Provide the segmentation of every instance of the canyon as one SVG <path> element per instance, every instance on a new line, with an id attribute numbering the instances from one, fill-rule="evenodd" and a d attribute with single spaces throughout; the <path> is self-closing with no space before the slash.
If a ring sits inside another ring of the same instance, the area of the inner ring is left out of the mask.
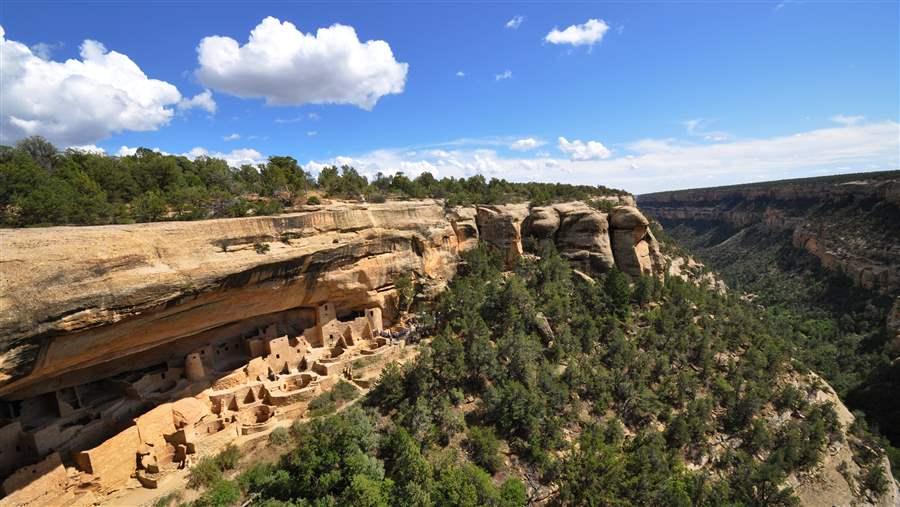
<path id="1" fill-rule="evenodd" d="M 662 273 L 664 260 L 645 216 L 625 197 L 607 200 L 608 213 L 580 202 L 531 207 L 527 204 L 446 207 L 439 201 L 404 201 L 379 204 L 335 203 L 280 216 L 145 224 L 0 230 L 0 449 L 0 465 L 5 505 L 91 504 L 111 492 L 135 484 L 153 488 L 166 472 L 186 467 L 195 456 L 209 454 L 242 437 L 264 434 L 281 422 L 304 416 L 310 401 L 343 380 L 365 392 L 385 364 L 415 355 L 417 337 L 414 319 L 402 311 L 396 282 L 411 278 L 419 298 L 432 298 L 454 275 L 461 253 L 482 241 L 499 250 L 509 263 L 523 254 L 526 238 L 554 241 L 561 254 L 589 276 L 617 267 L 630 276 Z"/>
<path id="2" fill-rule="evenodd" d="M 636 197 L 642 209 L 661 226 L 657 234 L 665 241 L 687 249 L 731 286 L 733 291 L 798 332 L 793 359 L 823 376 L 839 393 L 840 398 L 853 412 L 862 411 L 869 425 L 877 428 L 894 448 L 900 440 L 900 412 L 893 400 L 898 387 L 896 374 L 900 359 L 900 260 L 900 170 L 654 193 Z"/>
<path id="3" fill-rule="evenodd" d="M 900 171 L 879 172 L 710 188 L 662 192 L 642 195 L 637 198 L 642 210 L 666 226 L 689 222 L 704 224 L 727 224 L 735 234 L 741 230 L 751 227 L 789 234 L 793 245 L 817 257 L 826 269 L 844 273 L 858 286 L 888 294 L 896 294 L 900 289 L 900 244 L 896 241 L 900 234 Z"/>

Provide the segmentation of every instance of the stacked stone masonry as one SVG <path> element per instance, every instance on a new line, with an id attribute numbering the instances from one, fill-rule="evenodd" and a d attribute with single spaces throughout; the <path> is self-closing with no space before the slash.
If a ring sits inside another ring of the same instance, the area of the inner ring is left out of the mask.
<path id="1" fill-rule="evenodd" d="M 7 477 L 3 483 L 4 503 L 36 505 L 43 499 L 50 503 L 87 492 L 106 492 L 116 490 L 135 480 L 147 487 L 154 487 L 160 475 L 171 469 L 184 467 L 194 455 L 214 452 L 238 437 L 269 431 L 280 418 L 294 419 L 303 415 L 310 401 L 341 379 L 365 384 L 386 363 L 397 358 L 406 344 L 384 329 L 381 307 L 364 308 L 345 319 L 337 318 L 332 302 L 315 307 L 316 324 L 302 330 L 284 329 L 274 323 L 248 336 L 234 336 L 204 345 L 178 360 L 145 371 L 125 374 L 94 383 L 42 395 L 7 407 L 16 410 L 13 421 L 0 428 L 0 473 Z M 353 364 L 366 357 L 362 371 L 354 372 Z M 63 463 L 77 471 L 70 481 Z M 29 462 L 36 464 L 15 470 L 17 466 Z"/>

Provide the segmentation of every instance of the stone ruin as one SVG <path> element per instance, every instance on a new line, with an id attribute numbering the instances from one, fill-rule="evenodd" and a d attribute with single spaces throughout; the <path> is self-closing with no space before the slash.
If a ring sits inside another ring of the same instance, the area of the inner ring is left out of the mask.
<path id="1" fill-rule="evenodd" d="M 0 472 L 5 504 L 20 505 L 70 504 L 86 492 L 111 492 L 135 480 L 145 487 L 155 488 L 160 477 L 168 471 L 186 467 L 196 455 L 212 454 L 233 441 L 272 430 L 280 420 L 292 420 L 304 416 L 309 402 L 343 378 L 367 389 L 386 363 L 401 356 L 406 344 L 383 328 L 381 307 L 365 308 L 339 320 L 334 303 L 326 302 L 314 308 L 315 324 L 293 334 L 282 324 L 271 324 L 245 336 L 234 336 L 200 346 L 182 358 L 142 371 L 131 372 L 3 405 L 3 425 L 0 429 Z"/>

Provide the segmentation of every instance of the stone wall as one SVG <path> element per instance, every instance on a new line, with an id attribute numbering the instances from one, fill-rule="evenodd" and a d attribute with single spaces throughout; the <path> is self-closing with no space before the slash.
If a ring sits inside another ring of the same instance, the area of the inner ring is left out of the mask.
<path id="1" fill-rule="evenodd" d="M 66 494 L 67 475 L 58 453 L 52 453 L 39 463 L 21 469 L 3 481 L 3 493 L 5 497 L 0 500 L 1 505 L 28 505 L 32 507 L 56 505 L 62 505 L 61 497 Z"/>
<path id="2" fill-rule="evenodd" d="M 105 488 L 112 489 L 124 484 L 130 479 L 136 468 L 136 455 L 142 444 L 137 426 L 131 426 L 94 448 L 75 455 L 74 460 L 78 467 L 97 478 Z"/>

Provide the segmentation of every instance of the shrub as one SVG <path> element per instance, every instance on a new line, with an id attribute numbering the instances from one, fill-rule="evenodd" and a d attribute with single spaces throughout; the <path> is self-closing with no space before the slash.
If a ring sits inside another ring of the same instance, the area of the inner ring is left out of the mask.
<path id="1" fill-rule="evenodd" d="M 376 193 L 375 194 L 371 194 L 369 197 L 369 202 L 374 203 L 383 203 L 387 200 L 385 194 Z"/>
<path id="2" fill-rule="evenodd" d="M 291 435 L 295 440 L 299 440 L 304 431 L 305 423 L 299 420 L 296 420 L 292 423 L 289 431 Z"/>
<path id="3" fill-rule="evenodd" d="M 200 459 L 191 469 L 188 476 L 188 487 L 195 489 L 204 486 L 208 486 L 222 478 L 222 471 L 219 467 L 216 458 L 207 456 Z"/>
<path id="4" fill-rule="evenodd" d="M 791 410 L 803 410 L 806 406 L 804 393 L 795 387 L 790 385 L 783 388 L 776 398 L 774 403 L 776 408 L 782 411 L 790 409 Z"/>
<path id="5" fill-rule="evenodd" d="M 359 397 L 359 390 L 349 383 L 341 380 L 332 390 L 332 394 L 336 401 L 349 401 Z"/>
<path id="6" fill-rule="evenodd" d="M 504 507 L 518 507 L 525 506 L 528 502 L 528 495 L 524 484 L 521 480 L 514 478 L 510 478 L 502 483 L 500 490 L 500 505 Z"/>
<path id="7" fill-rule="evenodd" d="M 237 483 L 227 480 L 219 479 L 207 489 L 202 496 L 193 502 L 193 507 L 229 507 L 234 505 L 241 499 L 241 493 Z"/>
<path id="8" fill-rule="evenodd" d="M 613 211 L 617 204 L 610 200 L 606 199 L 596 199 L 589 202 L 591 206 L 605 213 L 609 213 Z"/>
<path id="9" fill-rule="evenodd" d="M 474 426 L 469 429 L 467 437 L 466 444 L 474 462 L 492 473 L 496 473 L 502 465 L 502 461 L 499 452 L 499 447 L 500 443 L 493 429 L 489 427 L 480 427 Z"/>
<path id="10" fill-rule="evenodd" d="M 226 448 L 217 455 L 216 460 L 220 470 L 230 470 L 235 468 L 240 458 L 240 451 L 238 447 L 233 444 L 229 444 Z"/>
<path id="11" fill-rule="evenodd" d="M 876 497 L 880 497 L 887 491 L 889 483 L 885 473 L 880 463 L 873 463 L 863 474 L 861 478 L 861 482 L 864 487 L 875 494 Z"/>
<path id="12" fill-rule="evenodd" d="M 235 479 L 242 491 L 246 492 L 251 491 L 258 491 L 272 480 L 273 476 L 277 473 L 277 467 L 274 463 L 258 462 L 243 472 Z"/>
<path id="13" fill-rule="evenodd" d="M 316 416 L 328 414 L 333 412 L 346 402 L 354 399 L 360 395 L 359 391 L 352 385 L 342 380 L 330 391 L 322 394 L 311 400 L 308 406 L 310 415 L 314 417 Z"/>
<path id="14" fill-rule="evenodd" d="M 280 214 L 283 210 L 283 205 L 278 200 L 269 200 L 267 201 L 259 201 L 253 204 L 252 208 L 255 216 L 272 215 Z"/>
<path id="15" fill-rule="evenodd" d="M 282 427 L 278 427 L 272 431 L 269 435 L 268 440 L 271 444 L 277 446 L 281 446 L 285 445 L 289 442 L 290 438 L 290 433 L 286 428 Z"/>
<path id="16" fill-rule="evenodd" d="M 222 472 L 225 470 L 230 470 L 235 468 L 240 458 L 240 451 L 237 446 L 230 444 L 222 451 L 217 455 L 213 457 L 209 456 L 201 458 L 190 470 L 188 478 L 188 486 L 195 489 L 202 486 L 208 486 L 222 479 Z"/>
<path id="17" fill-rule="evenodd" d="M 321 203 L 320 199 L 316 196 L 312 195 L 307 198 L 306 203 L 308 205 L 320 205 Z"/>
<path id="18" fill-rule="evenodd" d="M 254 246 L 254 250 L 259 254 L 265 254 L 269 252 L 270 248 L 269 244 L 259 242 L 255 242 L 253 246 Z"/>
<path id="19" fill-rule="evenodd" d="M 394 362 L 390 362 L 381 372 L 377 383 L 368 396 L 367 401 L 386 410 L 397 407 L 406 396 L 404 382 L 404 374 L 400 367 Z"/>

